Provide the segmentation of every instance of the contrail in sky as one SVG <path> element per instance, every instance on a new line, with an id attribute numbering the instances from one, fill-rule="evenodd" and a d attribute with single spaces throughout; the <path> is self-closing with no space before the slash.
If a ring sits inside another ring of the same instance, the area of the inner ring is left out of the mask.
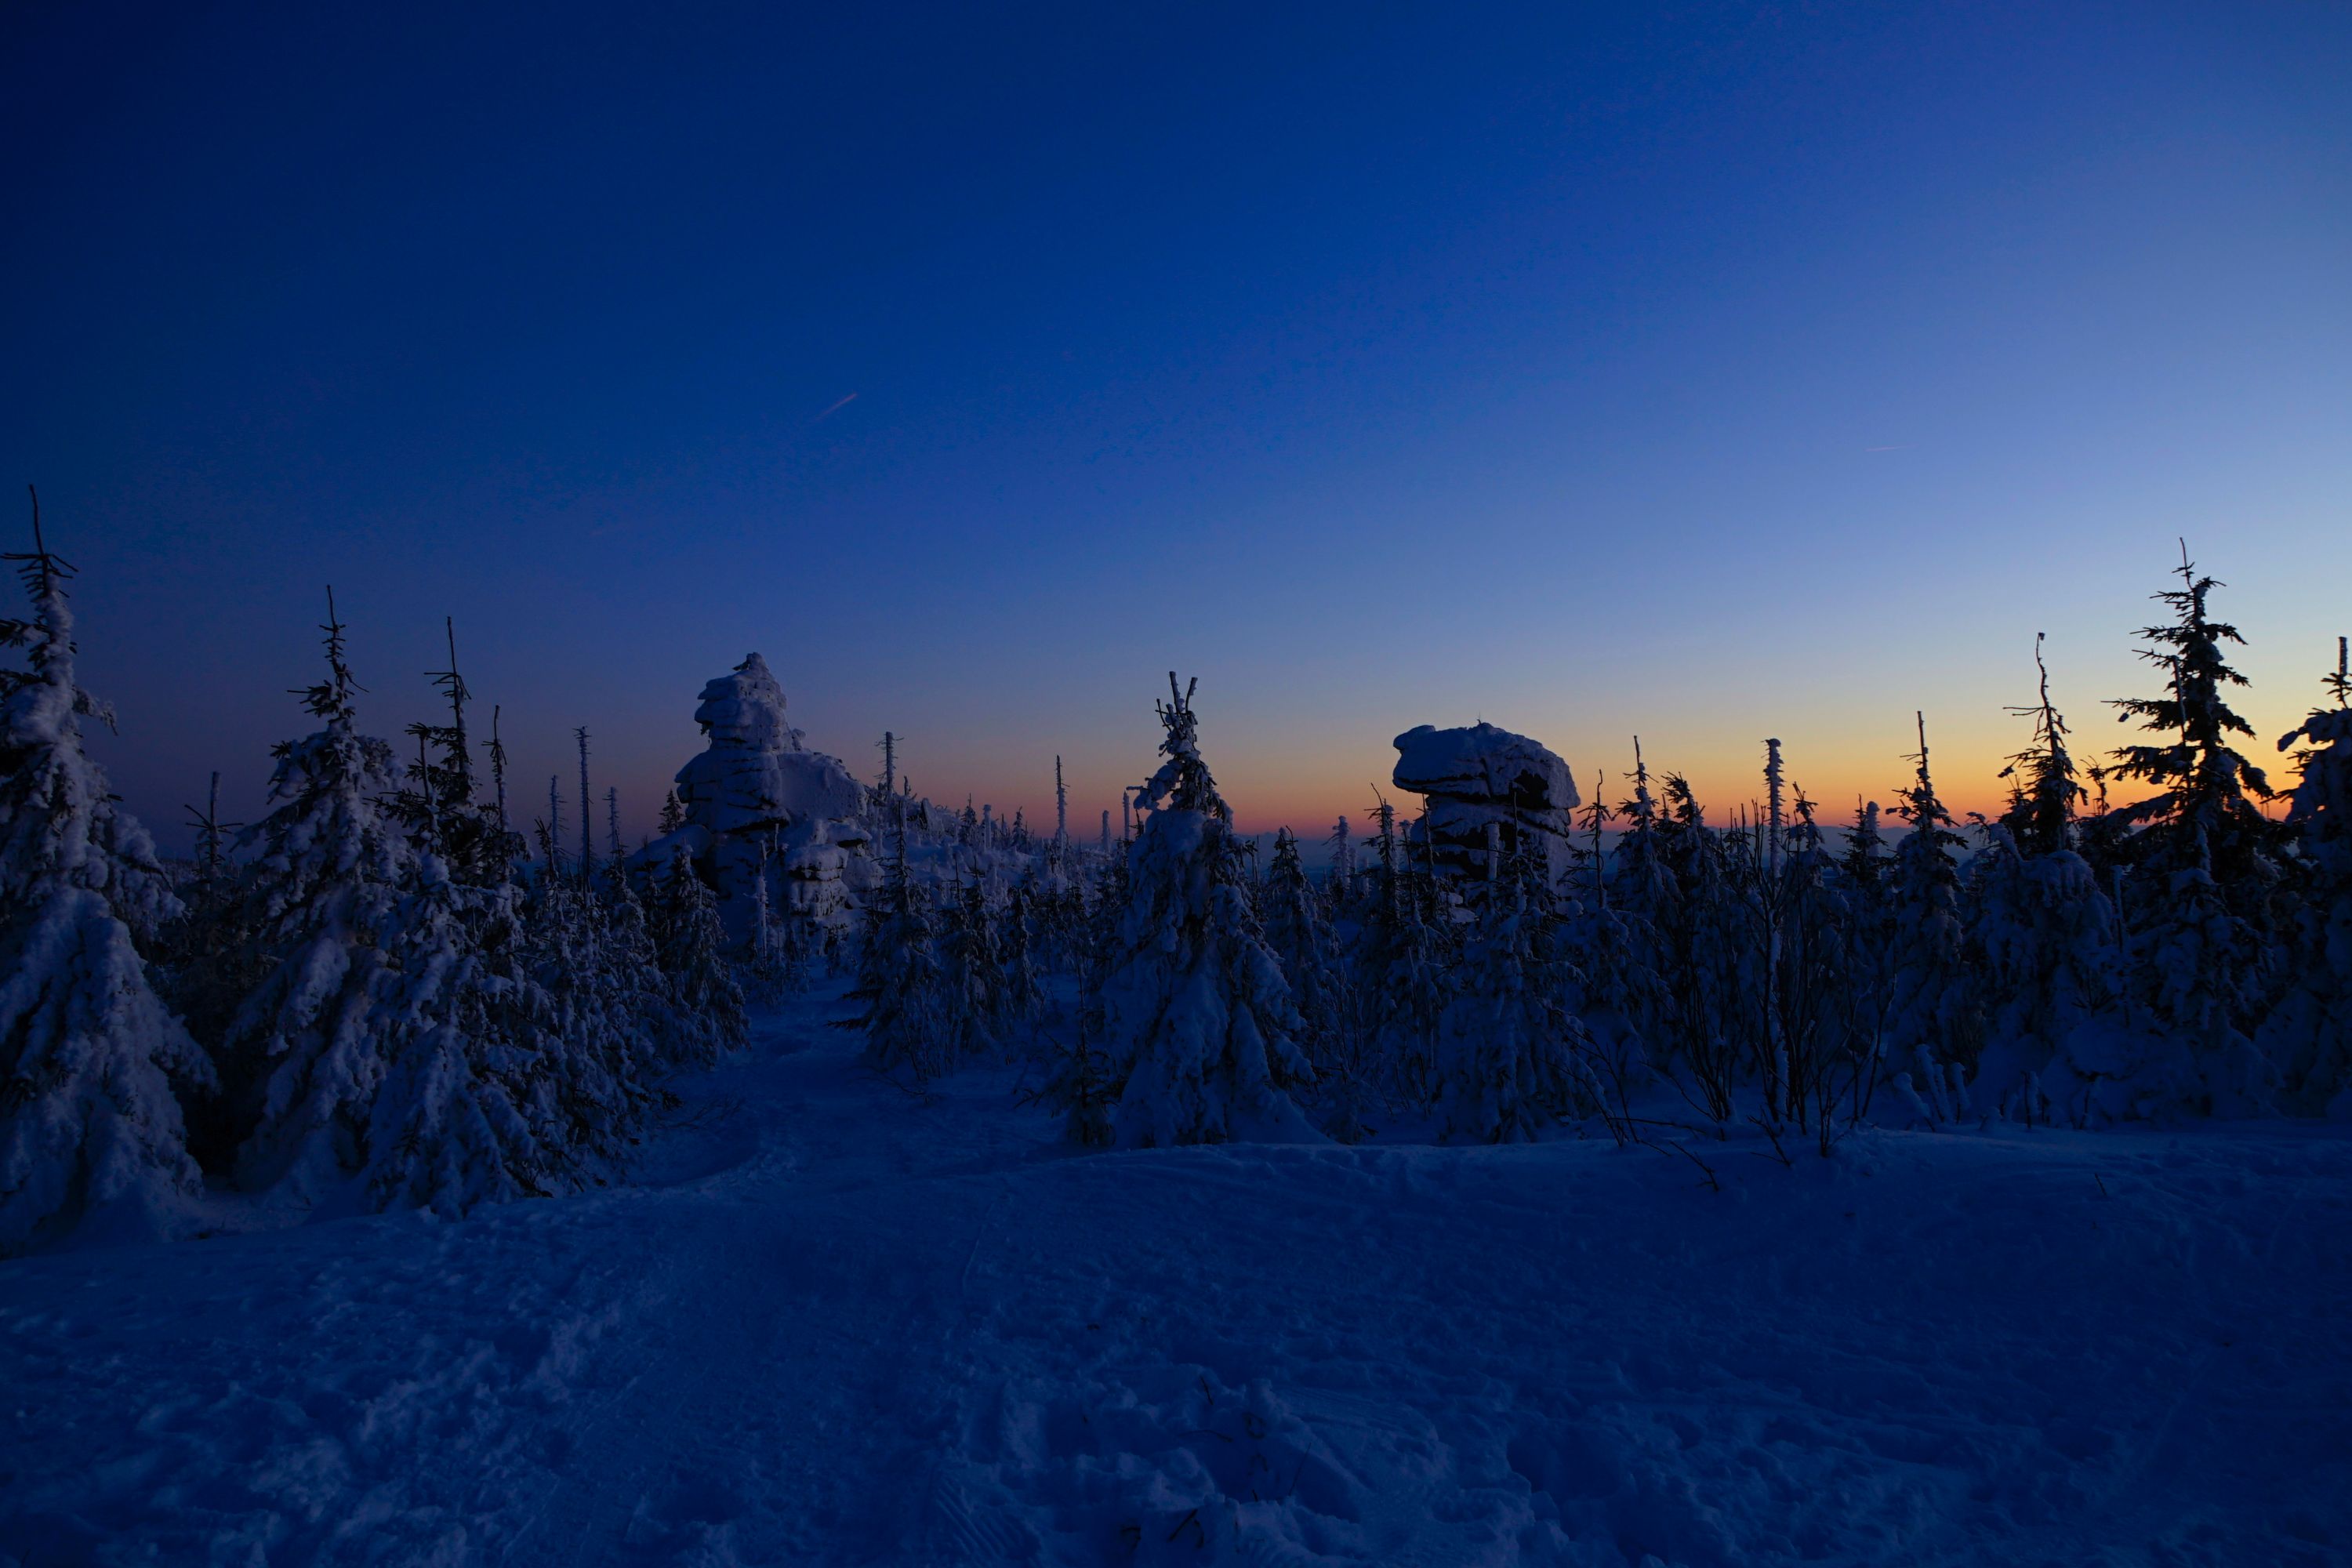
<path id="1" fill-rule="evenodd" d="M 856 398 L 858 394 L 853 392 L 840 399 L 819 415 L 812 423 L 821 422 Z"/>

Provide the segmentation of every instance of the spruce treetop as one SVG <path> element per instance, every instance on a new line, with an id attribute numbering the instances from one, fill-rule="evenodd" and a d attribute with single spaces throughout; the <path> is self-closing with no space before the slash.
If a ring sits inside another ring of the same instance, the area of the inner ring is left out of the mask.
<path id="1" fill-rule="evenodd" d="M 2162 742 L 2118 747 L 2105 773 L 2156 786 L 2150 796 L 2117 809 L 2121 824 L 2148 824 L 2166 830 L 2156 844 L 2180 863 L 2206 863 L 2218 852 L 2234 874 L 2269 828 L 2252 800 L 2272 795 L 2264 772 L 2233 748 L 2230 737 L 2253 735 L 2252 726 L 2227 705 L 2224 689 L 2249 683 L 2224 661 L 2225 645 L 2245 641 L 2233 626 L 2212 619 L 2207 607 L 2210 593 L 2223 584 L 2196 570 L 2183 544 L 2179 575 L 2183 586 L 2151 595 L 2174 612 L 2174 622 L 2142 629 L 2138 635 L 2150 645 L 2139 657 L 2167 671 L 2166 691 L 2161 697 L 2111 700 L 2120 723 L 2137 721 L 2147 730 L 2172 737 Z"/>
<path id="2" fill-rule="evenodd" d="M 2068 728 L 2051 700 L 2048 670 L 2041 651 L 2046 634 L 2037 632 L 2034 648 L 2041 698 L 2035 706 L 2008 708 L 2010 713 L 2032 720 L 2033 742 L 2024 750 L 2011 756 L 2000 777 L 2014 780 L 2010 805 L 1999 819 L 2028 854 L 2051 854 L 2068 847 L 2074 816 L 2085 795 L 2067 745 Z"/>
<path id="3" fill-rule="evenodd" d="M 1200 812 L 1229 826 L 1233 817 L 1198 750 L 1197 716 L 1191 703 L 1198 681 L 1195 677 L 1180 691 L 1176 673 L 1170 671 L 1171 700 L 1155 703 L 1155 710 L 1166 731 L 1159 749 L 1167 760 L 1141 790 L 1137 800 L 1150 809 L 1169 808 Z"/>

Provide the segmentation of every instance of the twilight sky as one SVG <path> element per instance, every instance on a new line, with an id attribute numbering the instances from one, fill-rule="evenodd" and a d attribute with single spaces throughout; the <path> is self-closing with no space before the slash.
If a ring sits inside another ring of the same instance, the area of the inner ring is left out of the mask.
<path id="1" fill-rule="evenodd" d="M 1767 733 L 1833 817 L 1904 778 L 1914 709 L 1926 709 L 1948 800 L 1989 807 L 2041 630 L 2084 752 L 2124 738 L 2098 701 L 2150 687 L 2129 651 L 2184 533 L 2244 631 L 2261 750 L 2310 704 L 2352 602 L 2352 6 L 2140 4 L 1906 7 L 1234 7 L 19 5 L 0 16 L 0 477 L 39 484 L 52 542 L 79 563 L 84 678 L 122 717 L 98 752 L 163 843 L 215 767 L 232 816 L 257 816 L 271 741 L 299 731 L 325 583 L 334 583 L 379 733 L 425 712 L 446 613 L 478 696 L 502 704 L 520 773 L 539 791 L 583 722 L 635 834 L 688 754 L 698 686 L 757 647 L 778 671 L 812 742 L 870 773 L 889 727 L 919 790 L 1047 816 L 1058 751 L 1080 828 L 1150 767 L 1166 670 L 1199 674 L 1204 750 L 1245 826 L 1318 832 L 1386 781 L 1397 731 L 1483 717 L 1539 737 L 1618 795 L 1633 733 L 1723 813 L 1752 794 Z"/>

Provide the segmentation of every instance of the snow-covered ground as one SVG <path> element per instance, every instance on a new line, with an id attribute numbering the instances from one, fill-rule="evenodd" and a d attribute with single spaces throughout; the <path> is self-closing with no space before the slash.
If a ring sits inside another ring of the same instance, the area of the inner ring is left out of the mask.
<path id="1" fill-rule="evenodd" d="M 1680 1158 L 1586 1141 L 1505 1149 L 1249 1147 L 1079 1154 L 1001 1071 L 964 1074 L 921 1100 L 862 1071 L 822 995 L 761 1021 L 747 1058 L 698 1080 L 631 1189 L 492 1209 L 454 1225 L 403 1215 L 0 1264 L 0 1562 L 598 1563 L 2334 1563 L 2352 1552 L 2352 1142 L 2340 1129 L 2240 1124 L 2162 1132 L 1868 1133 L 1790 1171 L 1737 1148 L 1718 1156 L 1719 1194 Z"/>

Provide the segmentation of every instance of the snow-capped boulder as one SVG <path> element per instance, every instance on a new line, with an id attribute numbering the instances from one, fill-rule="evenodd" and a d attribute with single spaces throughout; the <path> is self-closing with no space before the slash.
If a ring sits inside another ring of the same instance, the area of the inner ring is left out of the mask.
<path id="1" fill-rule="evenodd" d="M 737 945 L 751 941 L 759 920 L 756 882 L 767 877 L 769 906 L 822 925 L 838 925 L 850 919 L 851 901 L 837 889 L 866 879 L 849 870 L 848 861 L 864 857 L 865 835 L 854 823 L 864 799 L 861 786 L 839 759 L 804 748 L 803 732 L 789 724 L 783 690 L 756 651 L 730 672 L 706 684 L 695 716 L 710 743 L 675 775 L 687 825 L 634 857 L 633 863 L 657 871 L 682 847 L 716 895 L 727 935 Z"/>
<path id="2" fill-rule="evenodd" d="M 1417 727 L 1394 738 L 1399 759 L 1392 774 L 1395 786 L 1427 797 L 1427 823 L 1439 867 L 1461 875 L 1485 875 L 1489 824 L 1499 826 L 1502 849 L 1511 853 L 1528 835 L 1545 856 L 1553 880 L 1564 868 L 1572 810 L 1580 800 L 1566 761 L 1536 741 L 1485 722 L 1460 728 Z"/>

